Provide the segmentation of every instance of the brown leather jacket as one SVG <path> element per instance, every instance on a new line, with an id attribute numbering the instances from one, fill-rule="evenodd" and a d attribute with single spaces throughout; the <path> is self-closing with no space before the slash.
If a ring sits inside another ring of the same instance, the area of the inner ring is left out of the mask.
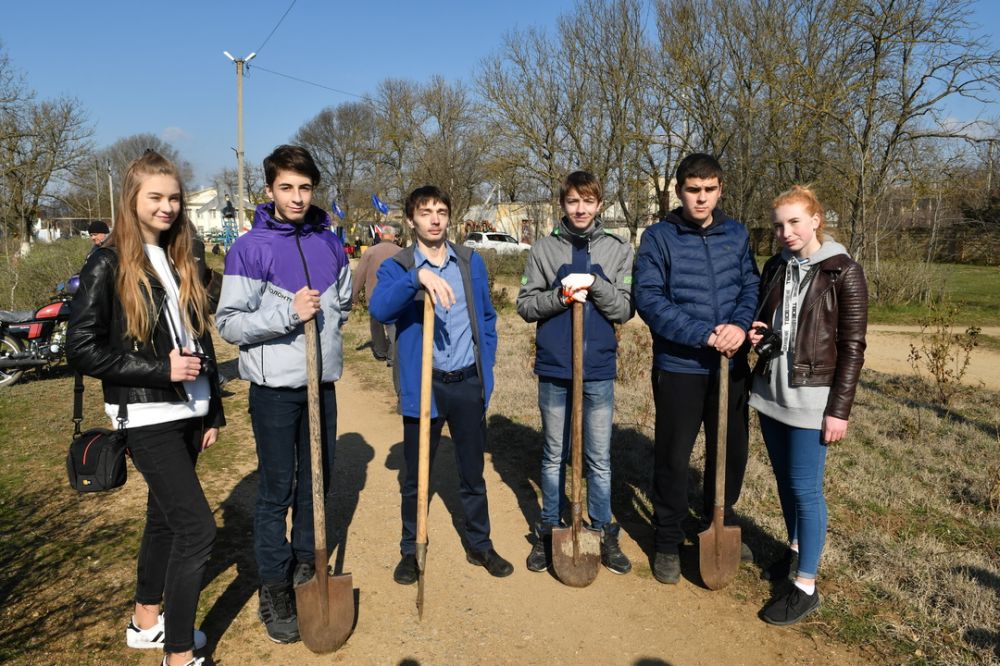
<path id="1" fill-rule="evenodd" d="M 847 255 L 836 255 L 821 262 L 811 270 L 816 272 L 807 286 L 798 320 L 791 386 L 831 386 L 825 414 L 845 420 L 849 418 L 864 357 L 868 302 L 867 282 L 861 266 Z M 758 320 L 768 323 L 773 321 L 775 310 L 781 306 L 786 265 L 779 254 L 767 261 L 762 272 Z M 759 362 L 753 371 L 761 374 L 765 368 Z"/>

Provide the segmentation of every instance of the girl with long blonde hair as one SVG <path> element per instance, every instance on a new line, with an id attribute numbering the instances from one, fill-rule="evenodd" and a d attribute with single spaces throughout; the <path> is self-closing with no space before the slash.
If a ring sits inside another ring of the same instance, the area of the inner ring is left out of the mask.
<path id="1" fill-rule="evenodd" d="M 138 556 L 134 614 L 125 632 L 128 647 L 164 649 L 164 666 L 203 664 L 192 652 L 206 645 L 205 634 L 192 629 L 203 576 L 216 533 L 213 515 L 194 469 L 198 454 L 214 443 L 224 419 L 209 327 L 207 296 L 192 254 L 192 231 L 184 211 L 183 190 L 175 164 L 149 150 L 131 164 L 124 175 L 115 226 L 103 247 L 91 254 L 81 274 L 79 288 L 72 305 L 67 348 L 68 361 L 78 372 L 101 379 L 106 412 L 116 428 L 127 428 L 127 440 L 134 464 L 147 482 L 146 522 Z"/>

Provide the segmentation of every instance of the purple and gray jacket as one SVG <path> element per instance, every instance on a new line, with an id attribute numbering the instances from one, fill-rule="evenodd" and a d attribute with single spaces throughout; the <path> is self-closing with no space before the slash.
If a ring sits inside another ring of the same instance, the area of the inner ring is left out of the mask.
<path id="1" fill-rule="evenodd" d="M 321 351 L 320 376 L 323 382 L 336 381 L 342 374 L 343 365 L 341 327 L 347 320 L 351 304 L 352 284 L 348 261 L 341 242 L 330 229 L 330 217 L 316 206 L 310 208 L 303 223 L 298 225 L 274 219 L 274 203 L 257 205 L 252 229 L 234 243 L 226 257 L 224 278 L 216 318 L 217 329 L 224 339 L 240 347 L 239 370 L 242 378 L 260 385 L 295 388 L 306 386 L 305 341 L 304 328 L 292 306 L 295 293 L 306 284 L 319 291 L 321 308 L 316 318 Z"/>

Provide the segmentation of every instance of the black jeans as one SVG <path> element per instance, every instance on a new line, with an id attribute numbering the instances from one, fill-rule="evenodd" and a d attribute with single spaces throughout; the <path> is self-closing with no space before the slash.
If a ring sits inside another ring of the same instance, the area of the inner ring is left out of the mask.
<path id="1" fill-rule="evenodd" d="M 699 430 L 704 424 L 706 447 L 706 464 L 703 482 L 703 509 L 705 517 L 711 519 L 714 504 L 716 452 L 718 413 L 718 373 L 703 375 L 674 373 L 654 369 L 652 380 L 656 410 L 655 427 L 653 506 L 653 523 L 655 530 L 655 547 L 657 552 L 676 553 L 684 538 L 682 523 L 688 512 L 687 482 L 690 457 Z M 732 506 L 739 500 L 748 456 L 748 401 L 749 369 L 745 358 L 737 358 L 730 373 L 725 481 L 725 508 L 727 523 L 733 519 Z"/>
<path id="2" fill-rule="evenodd" d="M 308 418 L 308 396 L 306 388 L 274 388 L 250 383 L 249 406 L 258 459 L 258 492 L 254 522 L 254 547 L 261 584 L 272 584 L 290 581 L 294 562 L 313 562 L 315 558 L 312 488 Z M 321 454 L 323 462 L 324 498 L 328 489 L 333 467 L 337 432 L 337 408 L 335 386 L 332 382 L 320 385 Z M 286 518 L 290 507 L 292 514 L 291 544 L 287 538 Z"/>
<path id="3" fill-rule="evenodd" d="M 138 557 L 135 602 L 154 606 L 163 602 L 165 618 L 165 652 L 183 652 L 193 648 L 193 627 L 204 572 L 216 535 L 214 518 L 195 471 L 203 430 L 201 417 L 128 429 L 128 443 L 135 467 L 145 478 L 148 488 L 146 522 Z"/>
<path id="4" fill-rule="evenodd" d="M 431 420 L 430 459 L 432 465 L 440 441 L 443 425 L 447 421 L 453 442 L 459 477 L 459 494 L 465 518 L 465 538 L 468 548 L 474 551 L 486 551 L 494 548 L 490 539 L 490 523 L 485 481 L 483 477 L 486 436 L 485 413 L 482 396 L 483 387 L 480 377 L 474 376 L 457 382 L 445 383 L 436 378 L 432 382 L 433 393 L 439 416 Z M 400 545 L 401 554 L 415 554 L 418 461 L 419 455 L 419 419 L 403 416 L 405 471 L 401 494 L 402 535 Z"/>

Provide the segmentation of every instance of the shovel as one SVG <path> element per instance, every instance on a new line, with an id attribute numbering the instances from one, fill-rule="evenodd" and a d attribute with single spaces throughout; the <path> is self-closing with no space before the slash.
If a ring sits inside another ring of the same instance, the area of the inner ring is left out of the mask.
<path id="1" fill-rule="evenodd" d="M 422 620 L 423 614 L 427 547 L 428 543 L 427 528 L 430 456 L 430 437 L 432 386 L 432 361 L 435 315 L 434 303 L 429 293 L 424 292 L 423 335 L 422 344 L 420 410 L 418 464 L 416 534 L 416 557 L 418 572 L 417 604 L 418 618 Z"/>
<path id="2" fill-rule="evenodd" d="M 724 526 L 725 481 L 727 438 L 728 397 L 729 377 L 729 360 L 724 354 L 720 354 L 718 401 L 718 420 L 716 450 L 715 489 L 713 514 L 710 526 L 699 534 L 699 552 L 700 572 L 705 585 L 711 590 L 718 590 L 729 584 L 737 573 L 740 563 L 741 541 L 741 529 L 737 526 Z"/>
<path id="3" fill-rule="evenodd" d="M 323 473 L 320 438 L 319 388 L 316 321 L 314 317 L 305 323 L 306 340 L 308 408 L 315 542 L 315 573 L 309 580 L 294 587 L 300 636 L 307 648 L 317 654 L 330 653 L 344 644 L 351 632 L 355 614 L 352 574 L 329 575 L 326 542 L 325 500 L 323 489 Z"/>
<path id="4" fill-rule="evenodd" d="M 572 307 L 572 324 L 573 338 L 572 359 L 573 363 L 571 433 L 571 463 L 572 467 L 571 498 L 572 522 L 569 528 L 553 528 L 552 533 L 552 563 L 555 574 L 564 584 L 574 587 L 584 587 L 593 582 L 597 575 L 600 563 L 600 532 L 582 526 L 581 503 L 583 457 L 582 453 L 583 409 L 583 304 L 574 300 Z"/>

